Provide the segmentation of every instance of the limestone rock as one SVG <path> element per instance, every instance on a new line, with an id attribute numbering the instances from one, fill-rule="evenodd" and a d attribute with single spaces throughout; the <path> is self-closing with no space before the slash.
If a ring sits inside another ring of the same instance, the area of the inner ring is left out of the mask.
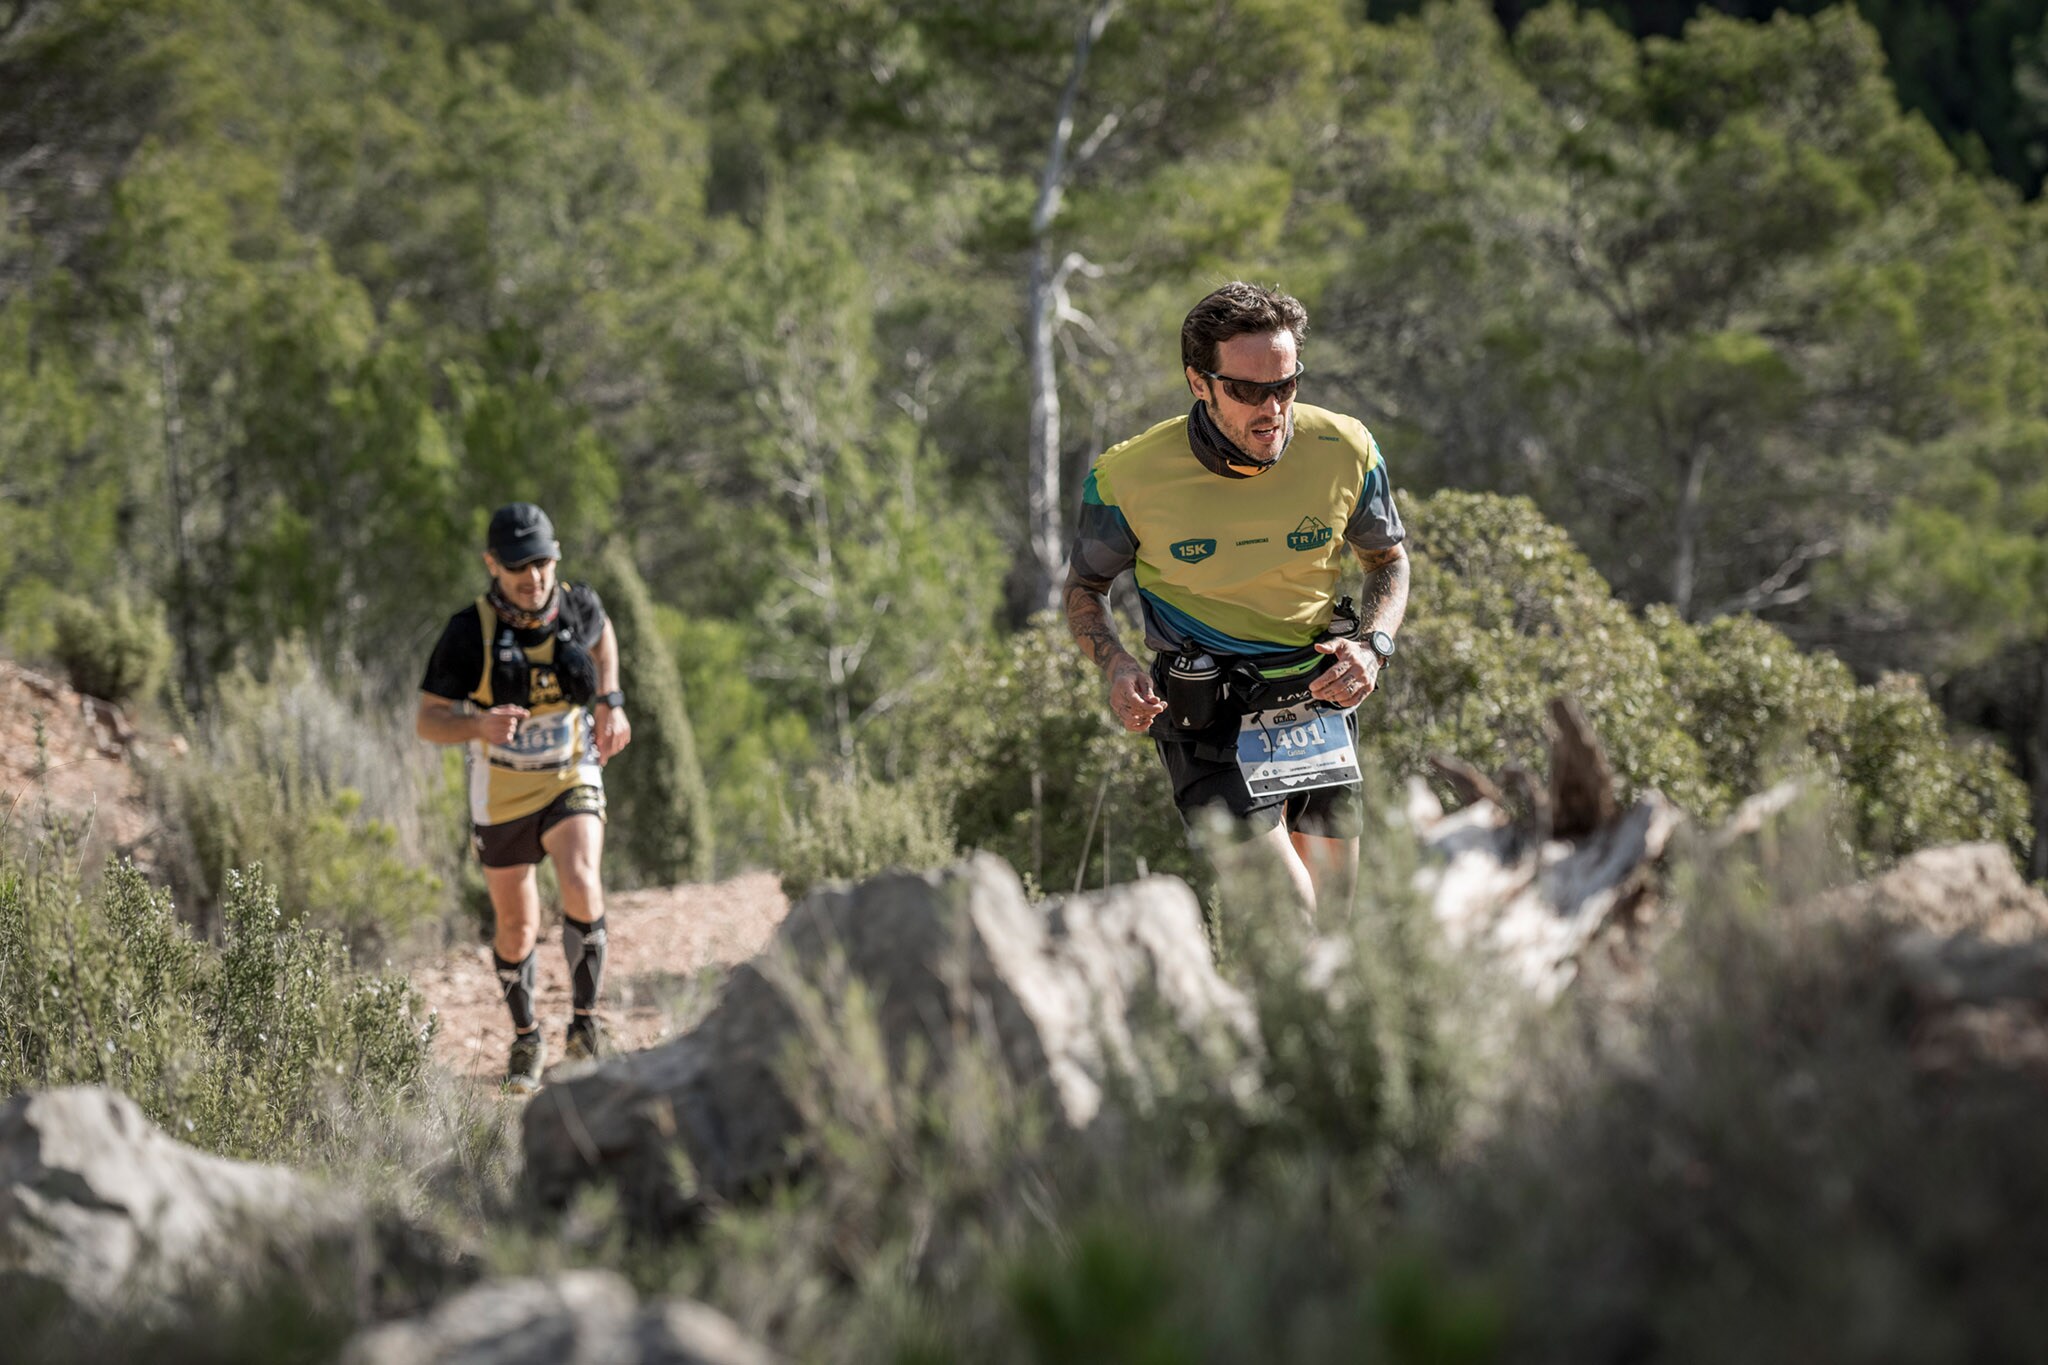
<path id="1" fill-rule="evenodd" d="M 980 855 L 944 871 L 819 888 L 792 909 L 769 950 L 734 973 L 715 1008 L 691 1034 L 544 1090 L 525 1110 L 525 1179 L 541 1201 L 560 1206 L 586 1180 L 617 1180 L 635 1214 L 659 1226 L 688 1221 L 702 1196 L 737 1198 L 802 1164 L 811 1123 L 786 1080 L 786 1059 L 794 1048 L 834 1069 L 842 1103 L 861 1086 L 884 1087 L 921 1064 L 925 1084 L 946 1071 L 967 1039 L 983 1040 L 1017 1086 L 1043 1095 L 1053 1116 L 1078 1129 L 1093 1120 L 1112 1076 L 1142 1084 L 1133 1043 L 1144 1012 L 1160 1007 L 1226 1077 L 1259 1042 L 1250 1003 L 1214 972 L 1194 895 L 1177 879 L 1159 878 L 1036 906 L 1028 903 L 1015 873 L 998 857 Z M 836 1060 L 843 1020 L 834 1013 L 857 990 L 871 1002 L 888 1076 L 866 1076 L 858 1055 Z M 678 1181 L 672 1151 L 686 1156 L 694 1189 Z"/>
<path id="2" fill-rule="evenodd" d="M 1817 898 L 1811 908 L 1817 913 L 1846 919 L 1871 918 L 1944 936 L 1966 932 L 1993 943 L 2016 943 L 2048 935 L 2048 897 L 2023 881 L 2009 852 L 2000 844 L 1980 843 L 1921 850 L 1901 861 L 1894 869 L 1871 881 Z"/>
<path id="3" fill-rule="evenodd" d="M 0 1107 L 0 1276 L 16 1288 L 38 1286 L 85 1310 L 144 1309 L 181 1292 L 185 1276 L 199 1266 L 214 1281 L 230 1277 L 251 1226 L 301 1228 L 334 1222 L 339 1207 L 285 1168 L 224 1160 L 177 1142 L 148 1121 L 134 1101 L 113 1091 L 82 1087 L 19 1094 Z"/>
<path id="4" fill-rule="evenodd" d="M 627 1281 L 612 1272 L 578 1270 L 547 1279 L 524 1278 L 485 1283 L 447 1300 L 422 1317 L 372 1328 L 353 1337 L 340 1357 L 344 1365 L 592 1365 L 771 1365 L 776 1358 L 722 1314 L 695 1302 L 672 1300 L 641 1306 Z"/>
<path id="5" fill-rule="evenodd" d="M 2048 896 L 2025 882 L 2005 847 L 1989 843 L 1927 849 L 1911 855 L 1882 877 L 1814 899 L 1808 912 L 1835 921 L 1877 946 L 1880 966 L 1896 984 L 1895 1022 L 1911 1048 L 1916 1068 L 1931 1075 L 1959 1076 L 1991 1070 L 2024 1074 L 2048 1084 Z"/>

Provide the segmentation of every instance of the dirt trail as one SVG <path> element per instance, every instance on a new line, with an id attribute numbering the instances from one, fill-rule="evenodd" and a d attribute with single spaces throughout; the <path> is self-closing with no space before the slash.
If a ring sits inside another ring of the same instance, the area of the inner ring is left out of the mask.
<path id="1" fill-rule="evenodd" d="M 789 908 L 774 873 L 751 872 L 720 882 L 607 894 L 607 976 L 599 1013 L 618 1046 L 634 1050 L 654 1045 L 690 1022 L 704 1004 L 709 969 L 727 967 L 750 958 L 769 941 Z M 409 976 L 441 1023 L 434 1047 L 436 1064 L 455 1074 L 493 1085 L 502 1075 L 512 1031 L 486 944 L 463 946 L 411 968 Z M 560 1059 L 562 1032 L 571 1013 L 569 974 L 562 953 L 558 915 L 548 914 L 537 956 L 537 1014 L 548 1037 L 551 1062 Z"/>

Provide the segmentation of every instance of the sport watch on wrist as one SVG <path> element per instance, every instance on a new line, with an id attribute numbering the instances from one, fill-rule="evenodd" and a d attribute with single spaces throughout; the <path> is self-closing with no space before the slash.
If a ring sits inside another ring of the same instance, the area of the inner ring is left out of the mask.
<path id="1" fill-rule="evenodd" d="M 1391 659 L 1396 651 L 1394 639 L 1390 634 L 1382 630 L 1373 630 L 1365 638 L 1365 642 L 1383 663 Z"/>
<path id="2" fill-rule="evenodd" d="M 615 709 L 623 707 L 625 703 L 625 696 L 623 691 L 615 689 L 595 697 L 595 702 Z"/>

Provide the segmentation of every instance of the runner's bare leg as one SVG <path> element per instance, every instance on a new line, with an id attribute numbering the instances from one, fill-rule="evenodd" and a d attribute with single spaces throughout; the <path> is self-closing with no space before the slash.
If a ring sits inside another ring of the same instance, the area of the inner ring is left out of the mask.
<path id="1" fill-rule="evenodd" d="M 605 828 L 603 821 L 593 814 L 576 814 L 560 820 L 542 836 L 542 846 L 554 864 L 564 912 L 568 918 L 587 924 L 604 915 L 604 901 L 600 877 L 600 866 Z"/>
<path id="2" fill-rule="evenodd" d="M 1334 928 L 1340 918 L 1347 915 L 1352 905 L 1357 873 L 1359 841 L 1354 838 L 1331 838 L 1289 831 L 1291 849 L 1316 889 L 1311 903 L 1331 916 L 1321 924 L 1324 929 Z"/>
<path id="3" fill-rule="evenodd" d="M 1315 919 L 1316 889 L 1308 866 L 1303 860 L 1284 825 L 1280 824 L 1248 841 L 1249 846 L 1257 847 L 1283 871 L 1294 890 L 1311 924 Z"/>
<path id="4" fill-rule="evenodd" d="M 534 949 L 538 932 L 540 911 L 536 872 L 533 864 L 514 867 L 484 867 L 483 871 L 495 917 L 494 950 L 499 958 L 512 963 L 522 962 Z"/>

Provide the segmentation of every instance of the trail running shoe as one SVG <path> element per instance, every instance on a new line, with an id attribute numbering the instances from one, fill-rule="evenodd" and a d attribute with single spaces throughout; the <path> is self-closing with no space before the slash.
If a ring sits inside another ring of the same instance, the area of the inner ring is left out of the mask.
<path id="1" fill-rule="evenodd" d="M 541 1029 L 536 1028 L 530 1032 L 516 1035 L 510 1051 L 504 1087 L 509 1094 L 531 1094 L 541 1089 L 541 1073 L 546 1061 L 546 1045 Z"/>
<path id="2" fill-rule="evenodd" d="M 609 1046 L 599 1019 L 593 1015 L 575 1015 L 569 1024 L 564 1058 L 569 1061 L 599 1060 L 609 1054 Z"/>

